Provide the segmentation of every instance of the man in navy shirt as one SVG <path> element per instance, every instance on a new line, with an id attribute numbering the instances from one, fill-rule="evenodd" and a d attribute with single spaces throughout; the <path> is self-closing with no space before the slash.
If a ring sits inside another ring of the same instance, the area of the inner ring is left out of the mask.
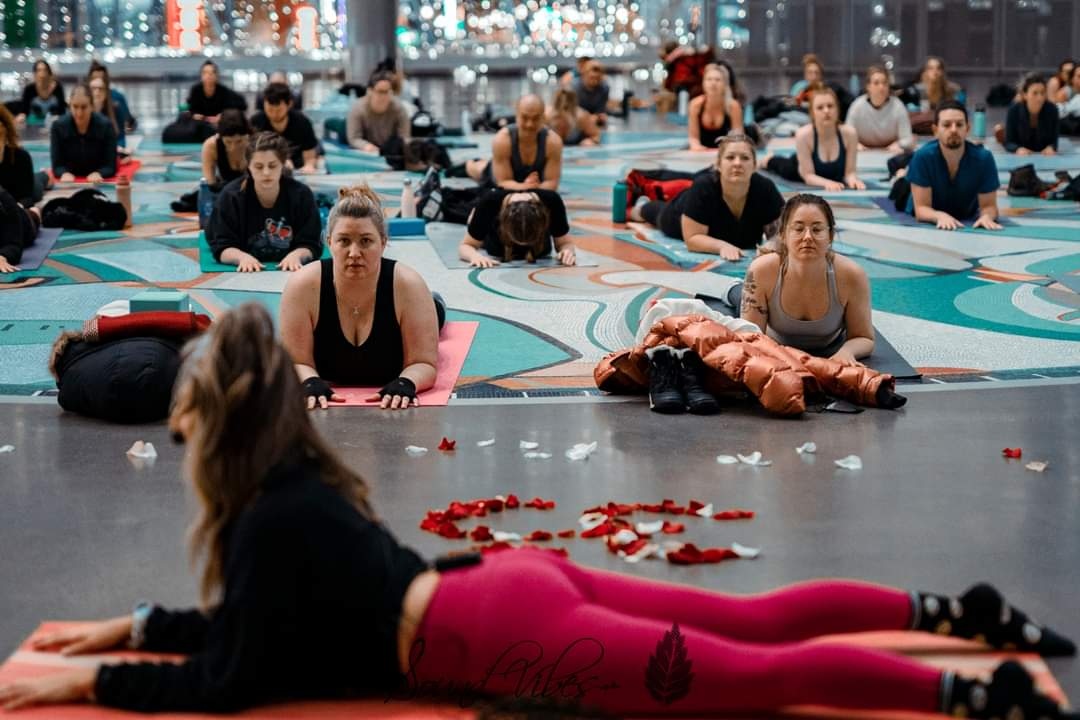
<path id="1" fill-rule="evenodd" d="M 912 186 L 907 210 L 921 222 L 935 223 L 938 229 L 953 230 L 964 226 L 964 221 L 974 220 L 973 227 L 997 230 L 1003 227 L 996 221 L 999 215 L 996 198 L 999 182 L 996 164 L 989 150 L 966 140 L 969 129 L 966 107 L 954 101 L 948 101 L 939 105 L 935 113 L 934 129 L 936 138 L 915 152 L 908 169 L 907 178 Z"/>

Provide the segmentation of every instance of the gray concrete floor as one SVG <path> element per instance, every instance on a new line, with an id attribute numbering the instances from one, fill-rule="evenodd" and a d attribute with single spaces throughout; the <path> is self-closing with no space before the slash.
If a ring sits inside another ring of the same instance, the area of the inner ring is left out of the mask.
<path id="1" fill-rule="evenodd" d="M 758 560 L 685 568 L 656 561 L 630 566 L 606 552 L 599 541 L 563 541 L 577 561 L 590 565 L 732 592 L 755 592 L 802 579 L 831 576 L 859 578 L 908 588 L 957 593 L 983 578 L 1000 586 L 1015 604 L 1075 639 L 1080 637 L 1077 591 L 1080 587 L 1080 448 L 1075 440 L 1080 417 L 1080 385 L 916 392 L 903 411 L 812 415 L 796 420 L 773 419 L 752 408 L 732 409 L 715 418 L 657 416 L 640 403 L 468 404 L 394 414 L 347 408 L 318 414 L 316 422 L 332 443 L 372 484 L 376 507 L 402 540 L 430 556 L 461 545 L 418 530 L 424 512 L 452 501 L 515 492 L 524 499 L 538 494 L 559 504 L 550 514 L 526 509 L 488 524 L 516 531 L 573 527 L 582 509 L 599 503 L 695 499 L 757 511 L 756 520 L 734 523 L 696 522 L 681 539 L 706 547 L 736 542 L 764 549 Z M 191 604 L 197 596 L 182 544 L 193 505 L 181 476 L 181 449 L 170 442 L 163 426 L 121 427 L 81 419 L 41 402 L 0 404 L 0 444 L 14 444 L 14 454 L 0 454 L 0 654 L 6 654 L 43 618 L 98 618 L 126 612 L 139 598 L 174 605 Z M 1068 694 L 1080 701 L 1080 660 L 1056 660 L 1050 664 Z M 761 450 L 774 464 L 767 468 L 717 465 L 715 455 Z M 161 454 L 154 466 L 136 469 L 124 453 L 138 439 L 153 441 Z M 1004 446 L 1021 446 L 1026 460 L 1048 459 L 1049 469 L 1040 475 L 1000 456 Z M 574 443 L 596 440 L 600 447 L 588 462 L 569 463 L 562 453 Z M 554 457 L 546 461 L 523 459 L 517 443 L 523 439 L 538 441 Z M 861 472 L 839 470 L 832 460 L 854 453 L 866 463 Z M 459 441 L 456 454 L 439 453 L 434 449 L 444 434 Z M 799 457 L 793 449 L 808 439 L 818 443 L 817 456 Z M 425 457 L 409 458 L 403 448 L 411 443 L 432 449 Z M 494 447 L 477 449 L 475 441 L 496 437 Z"/>

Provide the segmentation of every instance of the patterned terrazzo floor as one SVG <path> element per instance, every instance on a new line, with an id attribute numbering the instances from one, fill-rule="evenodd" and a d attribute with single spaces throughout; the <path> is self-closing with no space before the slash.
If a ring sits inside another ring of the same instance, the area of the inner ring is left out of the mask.
<path id="1" fill-rule="evenodd" d="M 452 319 L 480 320 L 480 328 L 457 388 L 458 398 L 595 393 L 590 370 L 603 353 L 630 344 L 639 319 L 651 300 L 700 292 L 718 294 L 747 267 L 691 252 L 647 228 L 616 226 L 610 220 L 611 184 L 629 166 L 697 170 L 710 161 L 710 155 L 685 152 L 682 130 L 612 133 L 599 149 L 567 149 L 562 187 L 571 211 L 572 232 L 579 247 L 598 256 L 598 267 L 465 270 L 447 269 L 425 237 L 394 239 L 387 254 L 413 266 L 449 301 Z M 836 248 L 860 261 L 871 277 L 875 325 L 931 383 L 970 379 L 1049 378 L 1080 375 L 1080 207 L 1074 203 L 1000 197 L 1009 224 L 1004 232 L 947 232 L 895 222 L 876 202 L 887 190 L 830 194 L 841 226 Z M 0 280 L 0 393 L 25 395 L 53 388 L 46 366 L 50 344 L 61 328 L 77 326 L 106 302 L 127 298 L 147 287 L 184 288 L 196 306 L 212 315 L 252 298 L 275 309 L 286 278 L 281 272 L 252 275 L 202 273 L 197 263 L 195 217 L 171 213 L 168 202 L 194 187 L 199 175 L 196 146 L 166 146 L 144 139 L 135 152 L 143 164 L 134 182 L 135 226 L 127 232 L 64 233 L 40 270 Z M 403 174 L 379 170 L 380 160 L 328 147 L 327 166 L 332 174 L 307 179 L 315 189 L 333 192 L 340 185 L 365 178 L 395 207 Z M 1056 169 L 1080 170 L 1080 155 L 1071 146 L 1060 157 L 1033 159 L 1048 180 Z M 868 152 L 859 154 L 860 173 L 868 180 L 884 181 L 885 154 Z M 478 148 L 453 150 L 456 160 L 485 153 L 491 137 L 475 136 Z M 995 149 L 1004 183 L 1018 160 Z M 47 161 L 47 145 L 40 141 L 26 143 L 39 167 Z M 779 140 L 769 150 L 790 151 L 790 141 Z M 782 183 L 786 194 L 798 189 Z"/>

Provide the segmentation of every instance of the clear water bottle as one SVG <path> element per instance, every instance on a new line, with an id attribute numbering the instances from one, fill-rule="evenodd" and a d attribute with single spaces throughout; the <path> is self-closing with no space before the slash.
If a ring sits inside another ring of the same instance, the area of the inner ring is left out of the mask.
<path id="1" fill-rule="evenodd" d="M 689 94 L 687 90 L 684 89 L 679 91 L 678 98 L 678 115 L 684 117 L 688 114 Z"/>
<path id="2" fill-rule="evenodd" d="M 461 124 L 462 135 L 468 135 L 470 131 L 471 120 L 469 111 L 467 108 L 463 108 L 461 112 L 460 122 Z"/>
<path id="3" fill-rule="evenodd" d="M 404 182 L 401 197 L 401 202 L 400 217 L 405 218 L 416 218 L 416 201 L 412 179 L 408 178 Z"/>
<path id="4" fill-rule="evenodd" d="M 744 108 L 743 119 L 744 128 L 748 128 L 753 125 L 754 125 L 755 121 L 754 109 L 751 103 L 748 102 Z"/>
<path id="5" fill-rule="evenodd" d="M 213 212 L 215 199 L 215 195 L 211 189 L 207 180 L 204 176 L 200 181 L 197 199 L 197 204 L 199 219 L 199 225 L 200 229 L 205 229 Z"/>

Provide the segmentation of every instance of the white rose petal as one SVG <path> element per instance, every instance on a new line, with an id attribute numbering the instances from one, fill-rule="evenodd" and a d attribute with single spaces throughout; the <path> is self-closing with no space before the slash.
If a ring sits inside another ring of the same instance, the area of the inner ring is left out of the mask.
<path id="1" fill-rule="evenodd" d="M 639 535 L 651 535 L 662 532 L 664 521 L 660 520 L 661 521 L 649 522 L 640 522 L 636 524 L 636 530 Z"/>
<path id="2" fill-rule="evenodd" d="M 701 517 L 708 518 L 712 517 L 714 510 L 713 505 L 714 504 L 710 503 L 697 510 L 694 514 L 695 514 Z"/>
<path id="3" fill-rule="evenodd" d="M 864 467 L 860 457 L 855 455 L 850 455 L 834 461 L 837 466 L 849 470 L 860 470 Z"/>
<path id="4" fill-rule="evenodd" d="M 738 543 L 732 543 L 731 548 L 740 558 L 749 559 L 753 559 L 759 556 L 761 552 L 760 548 L 755 548 L 744 546 Z"/>
<path id="5" fill-rule="evenodd" d="M 1041 473 L 1045 471 L 1048 466 L 1048 462 L 1042 461 L 1033 461 L 1026 464 L 1025 467 L 1026 469 Z"/>
<path id="6" fill-rule="evenodd" d="M 493 531 L 493 537 L 495 542 L 521 542 L 521 537 L 518 533 L 499 531 Z"/>
<path id="7" fill-rule="evenodd" d="M 537 452 L 533 451 L 524 453 L 524 457 L 527 459 L 539 459 L 544 460 L 549 459 L 552 457 L 550 453 L 542 452 Z"/>
<path id="8" fill-rule="evenodd" d="M 489 447 L 495 445 L 495 438 L 490 438 L 490 439 L 479 441 L 476 443 L 478 447 Z"/>
<path id="9" fill-rule="evenodd" d="M 636 552 L 632 554 L 628 554 L 620 550 L 617 554 L 630 563 L 636 563 L 642 560 L 653 557 L 659 554 L 660 548 L 658 544 L 648 543 Z"/>
<path id="10" fill-rule="evenodd" d="M 410 445 L 405 448 L 405 452 L 409 455 L 415 457 L 424 455 L 428 452 L 428 448 L 412 445 Z"/>
<path id="11" fill-rule="evenodd" d="M 572 461 L 576 461 L 587 460 L 592 453 L 597 449 L 598 443 L 595 441 L 591 443 L 580 443 L 576 444 L 565 452 L 567 458 Z"/>
<path id="12" fill-rule="evenodd" d="M 145 459 L 155 459 L 158 455 L 152 443 L 140 441 L 135 442 L 126 454 L 134 458 Z"/>
<path id="13" fill-rule="evenodd" d="M 739 462 L 753 466 L 763 467 L 771 465 L 771 461 L 763 460 L 761 451 L 755 451 L 747 455 L 736 455 Z"/>
<path id="14" fill-rule="evenodd" d="M 539 447 L 539 443 L 535 442 L 523 440 L 519 442 L 519 448 L 523 450 L 533 450 Z"/>
<path id="15" fill-rule="evenodd" d="M 638 540 L 638 535 L 633 531 L 625 528 L 620 530 L 612 536 L 611 542 L 616 545 L 624 545 Z"/>
<path id="16" fill-rule="evenodd" d="M 13 445 L 5 445 L 0 447 L 0 454 L 6 453 L 10 453 L 14 452 L 15 448 Z"/>
<path id="17" fill-rule="evenodd" d="M 817 448 L 816 444 L 813 442 L 806 442 L 799 446 L 795 448 L 795 449 L 798 454 L 811 453 L 811 454 L 816 452 Z"/>
<path id="18" fill-rule="evenodd" d="M 728 465 L 733 464 L 738 464 L 739 460 L 735 456 L 729 455 L 720 455 L 716 457 L 717 463 L 722 464 Z"/>
<path id="19" fill-rule="evenodd" d="M 607 521 L 608 517 L 606 514 L 599 512 L 594 512 L 592 513 L 587 513 L 581 516 L 578 521 L 584 532 L 595 528 Z"/>

